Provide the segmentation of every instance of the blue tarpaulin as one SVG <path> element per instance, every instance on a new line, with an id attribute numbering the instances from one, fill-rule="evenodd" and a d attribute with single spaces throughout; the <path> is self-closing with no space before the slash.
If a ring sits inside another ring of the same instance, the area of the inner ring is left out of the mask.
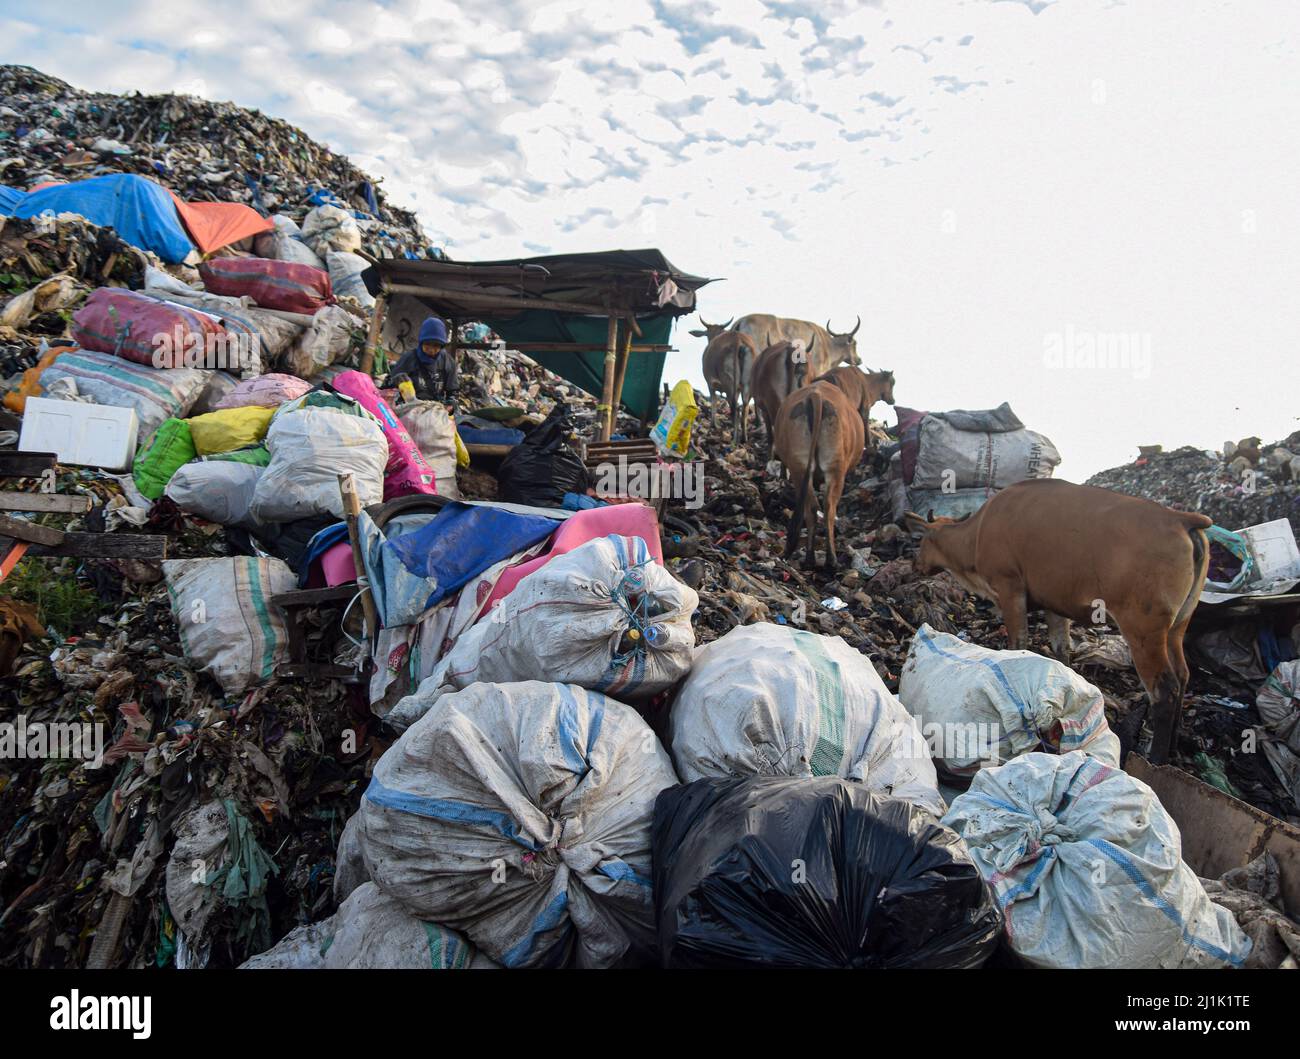
<path id="1" fill-rule="evenodd" d="M 6 214 L 19 218 L 29 219 L 45 213 L 74 213 L 101 227 L 112 227 L 125 242 L 156 254 L 167 263 L 183 262 L 196 249 L 181 221 L 171 196 L 162 186 L 144 177 L 133 174 L 110 174 L 20 194 L 16 201 L 10 202 L 0 192 L 0 205 Z"/>
<path id="2" fill-rule="evenodd" d="M 558 521 L 543 516 L 517 513 L 491 507 L 450 502 L 422 528 L 386 539 L 364 510 L 359 520 L 367 575 L 382 624 L 387 627 L 412 622 L 427 609 L 453 594 L 477 575 L 509 557 L 547 539 L 556 531 Z"/>
<path id="3" fill-rule="evenodd" d="M 14 205 L 23 198 L 26 193 L 19 189 L 9 187 L 0 185 L 0 214 L 6 215 L 10 214 Z"/>

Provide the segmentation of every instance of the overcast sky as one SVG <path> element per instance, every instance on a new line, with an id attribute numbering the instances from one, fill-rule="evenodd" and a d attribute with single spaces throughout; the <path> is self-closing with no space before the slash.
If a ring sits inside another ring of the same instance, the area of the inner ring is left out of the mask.
<path id="1" fill-rule="evenodd" d="M 1300 4 L 1156 0 L 913 0 L 872 5 L 784 0 L 619 0 L 615 3 L 414 0 L 379 4 L 297 0 L 255 3 L 0 3 L 0 60 L 31 64 L 87 90 L 185 91 L 260 109 L 293 122 L 379 177 L 395 202 L 415 208 L 432 238 L 461 260 L 656 245 L 684 270 L 725 278 L 700 295 L 711 320 L 761 310 L 849 327 L 860 313 L 863 361 L 896 371 L 898 403 L 931 410 L 1010 403 L 1026 424 L 1051 436 L 1065 457 L 1060 476 L 1075 480 L 1134 457 L 1139 443 L 1214 445 L 1254 433 L 1271 442 L 1300 427 L 1300 68 L 1296 55 Z M 667 374 L 701 383 L 693 317 L 680 328 Z"/>

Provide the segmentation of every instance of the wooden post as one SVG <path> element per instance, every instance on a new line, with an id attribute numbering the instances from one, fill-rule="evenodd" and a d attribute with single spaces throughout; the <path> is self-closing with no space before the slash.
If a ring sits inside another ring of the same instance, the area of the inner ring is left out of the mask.
<path id="1" fill-rule="evenodd" d="M 612 433 L 615 372 L 617 355 L 618 317 L 611 314 L 608 319 L 607 341 L 603 375 L 602 398 L 598 411 L 602 416 L 598 441 L 608 441 Z"/>
<path id="2" fill-rule="evenodd" d="M 337 474 L 355 569 L 359 583 L 365 578 L 366 574 L 359 532 L 359 518 L 361 506 L 353 474 L 350 472 Z M 377 614 L 372 596 L 368 587 L 363 587 L 360 591 L 366 626 L 366 636 L 371 637 L 377 634 L 378 628 Z"/>
<path id="3" fill-rule="evenodd" d="M 625 328 L 617 358 L 610 417 L 611 431 L 616 421 L 617 410 L 620 404 L 629 360 L 633 337 L 633 322 L 630 318 Z"/>
<path id="4" fill-rule="evenodd" d="M 372 375 L 375 356 L 382 342 L 382 332 L 386 310 L 387 295 L 382 291 L 377 298 L 373 309 L 373 313 L 367 336 L 366 346 L 361 359 L 360 370 L 363 374 Z"/>

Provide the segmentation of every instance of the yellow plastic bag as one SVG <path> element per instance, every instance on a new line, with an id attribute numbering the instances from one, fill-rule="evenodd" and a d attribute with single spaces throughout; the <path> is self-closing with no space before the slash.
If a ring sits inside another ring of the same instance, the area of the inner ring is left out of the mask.
<path id="1" fill-rule="evenodd" d="M 661 452 L 685 457 L 690 449 L 690 438 L 692 425 L 699 411 L 691 384 L 685 379 L 674 386 L 657 422 L 650 435 Z"/>
<path id="2" fill-rule="evenodd" d="M 264 438 L 276 409 L 257 406 L 246 406 L 220 410 L 191 418 L 188 422 L 195 449 L 200 456 L 227 452 L 258 443 Z"/>
<path id="3" fill-rule="evenodd" d="M 463 469 L 469 467 L 470 463 L 470 455 L 457 430 L 455 434 L 456 458 L 458 467 Z"/>

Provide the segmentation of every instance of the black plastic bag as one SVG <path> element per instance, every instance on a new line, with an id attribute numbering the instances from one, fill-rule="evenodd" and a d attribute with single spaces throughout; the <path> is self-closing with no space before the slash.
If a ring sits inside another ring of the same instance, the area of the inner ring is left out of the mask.
<path id="1" fill-rule="evenodd" d="M 661 961 L 667 967 L 971 968 L 980 966 L 998 946 L 1002 915 L 961 839 L 926 810 L 902 800 L 879 796 L 838 777 L 755 777 L 736 780 L 707 779 L 664 790 L 657 798 L 653 828 L 653 871 Z"/>
<path id="2" fill-rule="evenodd" d="M 556 404 L 550 415 L 505 456 L 497 473 L 499 500 L 541 507 L 561 507 L 566 493 L 584 494 L 589 482 L 587 470 L 579 455 L 564 441 L 569 412 L 565 403 Z"/>

